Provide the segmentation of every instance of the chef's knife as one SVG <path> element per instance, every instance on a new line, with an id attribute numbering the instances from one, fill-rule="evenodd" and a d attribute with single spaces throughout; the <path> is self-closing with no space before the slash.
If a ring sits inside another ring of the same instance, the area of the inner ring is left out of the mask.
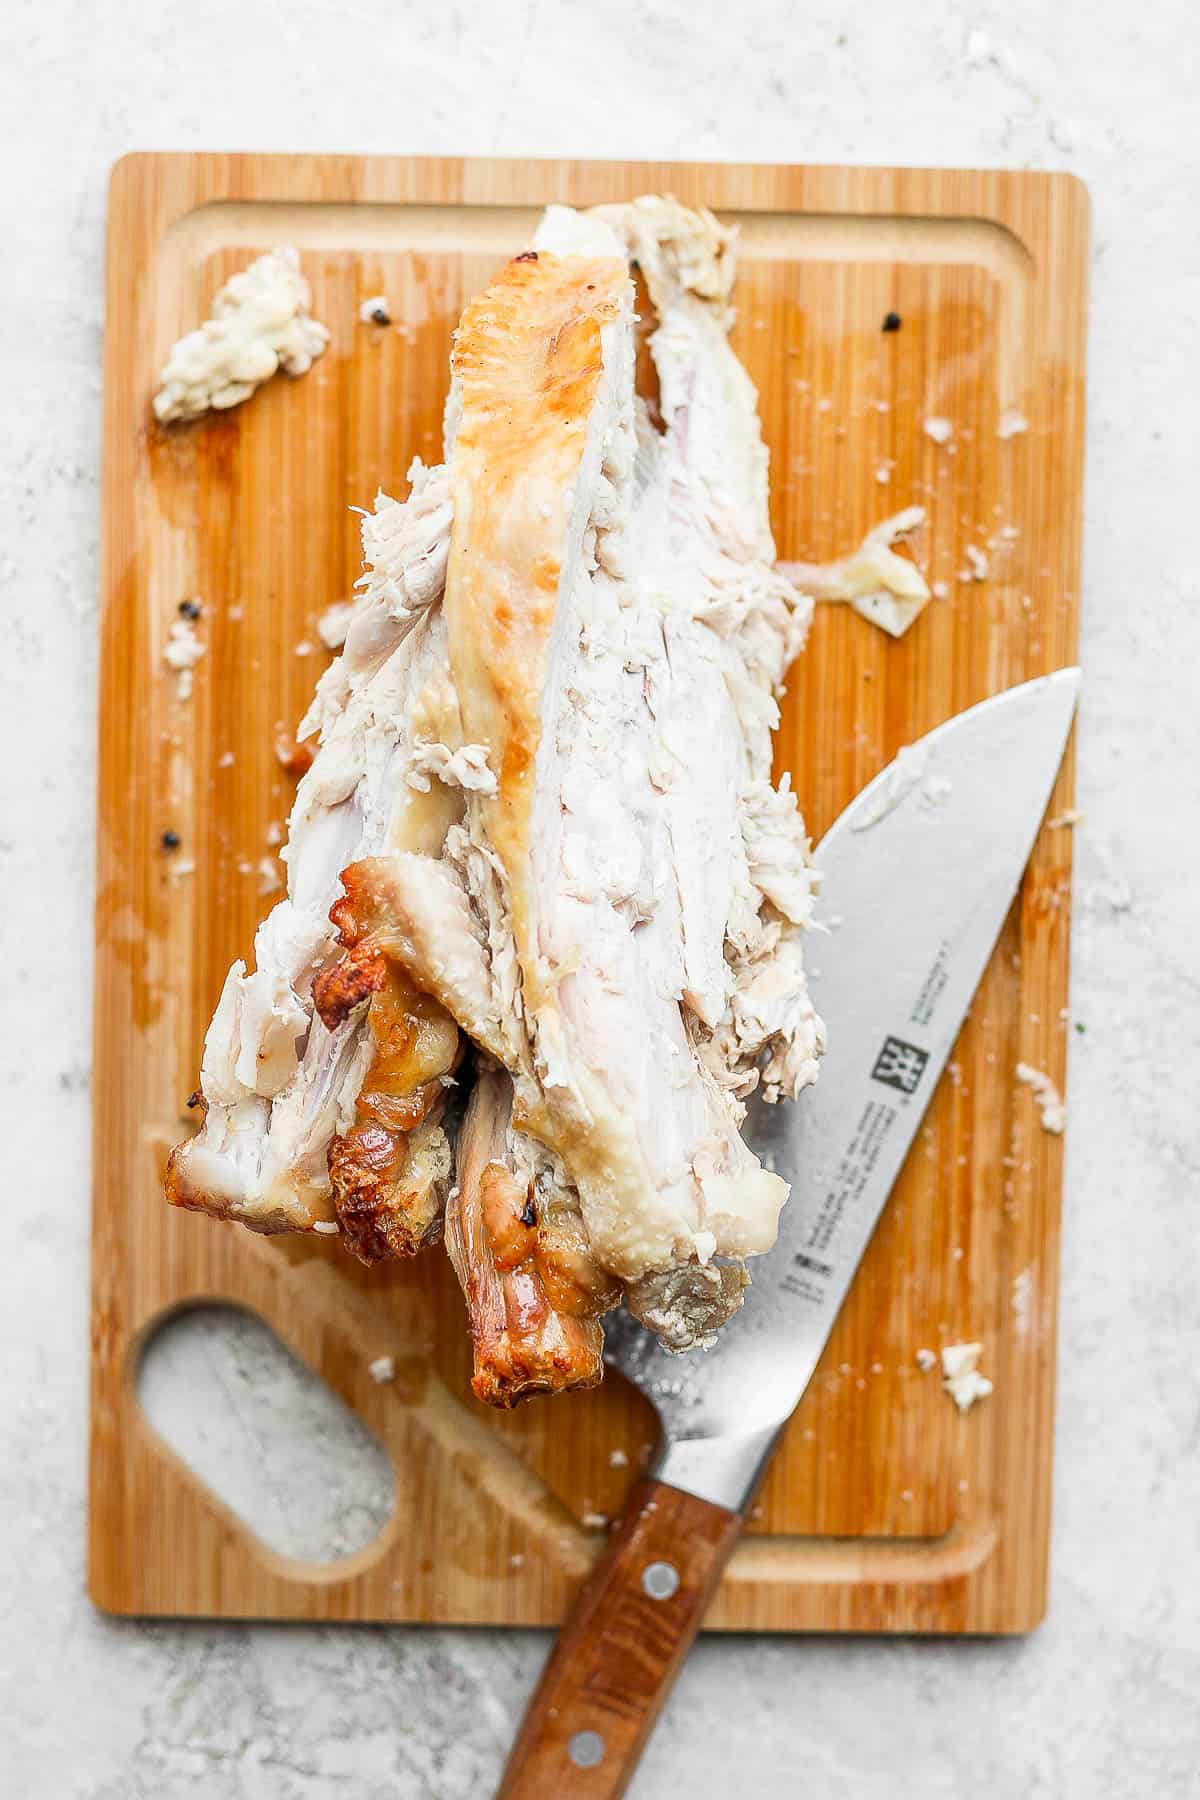
<path id="1" fill-rule="evenodd" d="M 775 1441 L 804 1392 L 959 1030 L 1013 898 L 1051 792 L 1073 718 L 1080 673 L 1068 668 L 991 698 L 941 725 L 881 772 L 839 818 L 817 849 L 822 917 L 837 929 L 811 950 L 813 997 L 830 1033 L 820 1081 L 794 1104 L 757 1108 L 746 1129 L 757 1152 L 793 1184 L 776 1248 L 752 1264 L 753 1286 L 713 1351 L 676 1358 L 625 1314 L 609 1325 L 609 1357 L 655 1404 L 663 1435 L 647 1476 L 636 1484 L 613 1538 L 569 1615 L 531 1703 L 500 1789 L 500 1800 L 604 1800 L 622 1793 L 712 1595 Z"/>

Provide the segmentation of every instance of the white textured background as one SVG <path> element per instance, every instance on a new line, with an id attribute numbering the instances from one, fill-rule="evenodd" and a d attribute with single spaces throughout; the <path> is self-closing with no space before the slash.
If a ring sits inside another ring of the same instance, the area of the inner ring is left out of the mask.
<path id="1" fill-rule="evenodd" d="M 10 1800 L 384 1800 L 486 1795 L 546 1646 L 542 1636 L 441 1630 L 228 1629 L 115 1623 L 96 1616 L 83 1594 L 89 1035 L 100 361 L 105 178 L 113 159 L 131 147 L 584 155 L 1071 167 L 1092 186 L 1094 237 L 1080 784 L 1073 1006 L 1088 1033 L 1073 1039 L 1053 1592 L 1049 1622 L 1027 1643 L 711 1639 L 694 1653 L 634 1789 L 638 1800 L 688 1793 L 902 1800 L 1182 1797 L 1200 1794 L 1200 1286 L 1196 1080 L 1200 1059 L 1198 788 L 1200 260 L 1196 13 L 1187 0 L 842 4 L 794 8 L 779 1 L 453 5 L 444 0 L 194 0 L 194 4 L 7 0 L 0 18 L 0 321 L 0 733 L 4 1030 L 0 1034 L 6 1221 L 0 1277 L 0 1794 Z"/>

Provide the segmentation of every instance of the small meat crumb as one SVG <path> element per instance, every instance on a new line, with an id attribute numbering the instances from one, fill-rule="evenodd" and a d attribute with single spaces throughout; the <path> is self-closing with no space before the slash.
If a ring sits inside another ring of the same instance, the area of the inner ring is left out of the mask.
<path id="1" fill-rule="evenodd" d="M 361 322 L 375 324 L 379 326 L 391 325 L 392 317 L 386 297 L 382 295 L 367 297 L 361 302 L 358 315 Z"/>
<path id="2" fill-rule="evenodd" d="M 394 1380 L 396 1371 L 394 1358 L 390 1355 L 381 1355 L 369 1363 L 368 1370 L 371 1379 L 378 1384 L 384 1384 Z"/>
<path id="3" fill-rule="evenodd" d="M 938 445 L 946 445 L 954 435 L 954 427 L 951 421 L 944 417 L 935 415 L 926 418 L 923 422 L 923 428 L 927 436 Z"/>
<path id="4" fill-rule="evenodd" d="M 979 1372 L 977 1367 L 983 1348 L 981 1342 L 945 1345 L 941 1353 L 943 1388 L 951 1397 L 960 1411 L 966 1411 L 979 1399 L 985 1398 L 993 1392 L 993 1383 Z"/>
<path id="5" fill-rule="evenodd" d="M 1065 1104 L 1054 1083 L 1046 1073 L 1020 1061 L 1016 1066 L 1015 1072 L 1017 1080 L 1030 1087 L 1041 1114 L 1041 1123 L 1043 1130 L 1054 1135 L 1061 1135 L 1065 1129 L 1066 1117 Z"/>
<path id="6" fill-rule="evenodd" d="M 995 433 L 1000 439 L 1005 440 L 1025 433 L 1028 429 L 1028 419 L 1016 408 L 1006 410 L 1000 415 Z"/>
<path id="7" fill-rule="evenodd" d="M 1012 1285 L 1011 1301 L 1015 1322 L 1015 1330 L 1020 1337 L 1028 1334 L 1031 1322 L 1034 1296 L 1032 1267 L 1027 1267 L 1014 1278 Z"/>
<path id="8" fill-rule="evenodd" d="M 938 1360 L 935 1352 L 928 1348 L 922 1347 L 915 1352 L 915 1360 L 919 1369 L 925 1372 L 931 1371 L 936 1365 Z"/>
<path id="9" fill-rule="evenodd" d="M 196 635 L 190 618 L 185 618 L 171 624 L 168 641 L 163 650 L 163 658 L 168 667 L 177 673 L 176 694 L 180 701 L 189 700 L 192 690 L 192 668 L 205 654 L 205 646 Z"/>
<path id="10" fill-rule="evenodd" d="M 879 780 L 879 788 L 873 801 L 851 821 L 850 829 L 854 832 L 862 832 L 872 828 L 897 808 L 911 791 L 919 786 L 926 777 L 926 769 L 930 754 L 928 744 L 902 745 L 891 763 Z"/>

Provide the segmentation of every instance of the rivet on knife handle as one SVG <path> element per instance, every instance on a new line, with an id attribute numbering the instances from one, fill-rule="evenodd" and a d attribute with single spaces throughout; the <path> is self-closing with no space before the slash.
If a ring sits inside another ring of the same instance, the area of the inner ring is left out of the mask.
<path id="1" fill-rule="evenodd" d="M 738 1514 L 652 1479 L 644 1479 L 634 1488 L 621 1523 L 566 1620 L 532 1700 L 498 1792 L 498 1800 L 541 1800 L 569 1794 L 572 1800 L 604 1800 L 623 1794 L 742 1527 Z"/>

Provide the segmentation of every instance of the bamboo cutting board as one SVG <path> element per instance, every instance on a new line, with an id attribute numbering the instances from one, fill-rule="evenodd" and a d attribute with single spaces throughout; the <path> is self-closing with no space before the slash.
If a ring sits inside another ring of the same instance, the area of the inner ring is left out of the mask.
<path id="1" fill-rule="evenodd" d="M 443 1254 L 368 1273 L 334 1245 L 267 1239 L 166 1208 L 159 1187 L 222 977 L 270 903 L 259 868 L 292 797 L 273 744 L 299 717 L 325 660 L 314 626 L 324 606 L 349 595 L 361 558 L 353 506 L 404 488 L 410 458 L 437 460 L 450 335 L 462 304 L 527 238 L 544 202 L 592 203 L 668 189 L 741 225 L 737 345 L 758 387 L 772 462 L 772 514 L 781 557 L 815 559 L 849 550 L 876 521 L 917 501 L 929 510 L 920 556 L 939 597 L 899 643 L 842 607 L 822 607 L 790 684 L 777 760 L 792 773 L 814 837 L 899 747 L 985 695 L 1073 661 L 1076 653 L 1087 247 L 1086 193 L 1061 174 L 145 154 L 118 164 L 111 188 L 108 250 L 96 1010 L 90 1592 L 104 1609 L 147 1614 L 544 1623 L 557 1621 L 603 1539 L 594 1515 L 616 1513 L 654 1435 L 648 1405 L 616 1376 L 596 1392 L 494 1416 L 471 1400 L 462 1302 Z M 947 1072 L 806 1397 L 790 1426 L 707 1622 L 721 1629 L 1023 1631 L 1043 1614 L 1050 1501 L 1061 1152 L 1012 1074 L 1021 1059 L 1064 1079 L 1071 830 L 1046 828 Z M 136 1401 L 137 1359 L 174 1310 L 216 1299 L 250 1308 L 362 1415 L 394 1459 L 398 1505 L 380 1539 L 344 1562 L 310 1567 L 269 1552 L 159 1440 Z M 148 405 L 164 355 L 232 271 L 277 244 L 296 244 L 333 346 L 301 381 L 277 378 L 240 409 L 163 433 Z M 981 1338 L 996 1394 L 963 1416 L 914 1360 L 917 1347 Z M 203 601 L 194 697 L 183 703 L 161 654 L 182 598 Z M 386 294 L 393 326 L 360 323 L 361 299 Z M 396 1358 L 396 1382 L 373 1383 L 366 1365 L 382 1353 Z M 932 415 L 950 419 L 955 435 L 940 446 L 922 428 Z M 1017 409 L 1029 428 L 1001 437 L 1000 415 Z M 972 579 L 968 547 L 986 556 L 987 578 Z M 1069 762 L 1050 811 L 1070 804 Z"/>

